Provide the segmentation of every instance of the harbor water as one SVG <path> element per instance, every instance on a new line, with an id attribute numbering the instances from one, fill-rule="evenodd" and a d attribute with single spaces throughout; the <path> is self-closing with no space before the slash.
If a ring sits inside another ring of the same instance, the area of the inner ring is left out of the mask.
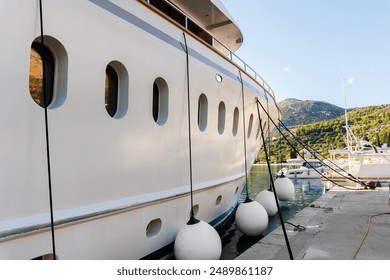
<path id="1" fill-rule="evenodd" d="M 219 231 L 222 241 L 223 248 L 221 258 L 226 260 L 233 259 L 246 250 L 263 237 L 275 229 L 280 226 L 279 214 L 274 215 L 276 216 L 269 217 L 269 223 L 267 229 L 262 236 L 256 237 L 246 237 L 238 230 L 234 221 L 234 214 Z M 293 199 L 288 201 L 280 201 L 279 204 L 284 222 L 290 219 L 299 211 L 308 206 L 325 192 L 325 188 L 320 179 L 293 179 L 292 181 L 295 187 L 295 191 Z M 248 175 L 248 182 L 249 196 L 253 201 L 259 192 L 270 187 L 270 182 L 268 168 L 266 165 L 254 165 L 251 171 Z M 280 165 L 273 165 L 271 168 L 272 173 L 275 175 L 280 168 Z"/>

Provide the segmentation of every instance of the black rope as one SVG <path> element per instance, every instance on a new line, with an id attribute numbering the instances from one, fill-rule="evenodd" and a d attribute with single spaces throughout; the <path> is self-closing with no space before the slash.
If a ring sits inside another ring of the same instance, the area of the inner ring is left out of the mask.
<path id="1" fill-rule="evenodd" d="M 314 171 L 321 175 L 326 179 L 331 182 L 335 185 L 339 186 L 339 187 L 351 190 L 357 190 L 354 188 L 349 188 L 345 186 L 339 184 L 335 182 L 335 181 L 323 174 L 315 168 L 314 167 L 311 163 L 304 158 L 303 159 L 310 167 L 314 169 Z M 283 134 L 276 123 L 270 118 L 271 121 L 281 134 L 286 141 L 293 149 L 296 153 L 300 153 L 299 152 L 295 146 L 288 140 L 287 136 Z M 346 176 L 340 173 L 340 175 L 349 180 L 359 183 L 364 184 L 363 182 L 353 180 L 353 178 L 346 177 Z M 255 99 L 258 101 L 256 101 L 262 108 L 267 115 L 269 115 L 258 99 Z M 330 167 L 328 167 L 336 172 L 338 172 Z"/>
<path id="2" fill-rule="evenodd" d="M 323 207 L 318 205 L 312 204 L 310 205 L 309 206 L 309 207 L 317 209 L 321 209 L 325 211 L 326 212 L 333 212 L 334 208 L 330 207 Z"/>
<path id="3" fill-rule="evenodd" d="M 278 213 L 282 228 L 286 244 L 290 258 L 292 261 L 294 259 L 293 256 L 291 248 L 289 242 L 283 219 L 276 192 L 274 182 L 272 178 L 272 173 L 269 159 L 265 140 L 264 135 L 265 137 L 262 125 L 262 121 L 258 104 L 260 103 L 256 97 L 256 99 L 258 116 L 261 133 L 265 155 L 267 163 L 268 170 L 271 180 L 271 186 L 274 196 L 278 211 Z"/>
<path id="4" fill-rule="evenodd" d="M 194 204 L 193 199 L 193 182 L 192 161 L 192 140 L 191 125 L 190 94 L 190 77 L 189 58 L 189 54 L 187 42 L 185 33 L 183 33 L 184 45 L 182 45 L 185 51 L 186 55 L 186 70 L 187 92 L 187 102 L 188 124 L 188 128 L 189 150 L 189 173 L 190 185 L 191 215 L 190 219 L 187 224 L 189 225 L 191 224 L 195 224 L 199 222 L 200 221 L 195 218 L 193 207 Z"/>
<path id="5" fill-rule="evenodd" d="M 285 223 L 293 226 L 294 227 L 294 231 L 298 231 L 299 232 L 307 230 L 305 229 L 307 228 L 303 226 L 298 224 L 299 225 L 296 225 L 290 222 L 285 222 Z"/>
<path id="6" fill-rule="evenodd" d="M 330 160 L 328 161 L 337 168 L 345 172 L 349 177 L 346 176 L 340 172 L 336 169 L 329 165 L 325 162 L 320 159 L 316 154 L 311 152 L 311 150 L 314 150 L 311 146 L 305 143 L 298 137 L 293 134 L 283 122 L 279 120 L 279 122 L 288 133 L 300 144 L 307 149 L 310 154 L 324 165 L 326 166 L 330 169 L 344 178 L 348 179 L 356 183 L 366 186 L 364 187 L 368 187 L 367 184 L 362 181 L 358 178 L 347 172 L 342 168 L 339 166 L 334 162 Z"/>
<path id="7" fill-rule="evenodd" d="M 340 167 L 337 167 L 348 174 L 349 176 L 350 177 L 346 176 L 323 161 L 313 153 L 310 151 L 310 147 L 307 146 L 297 137 L 279 120 L 279 123 L 283 125 L 283 126 L 298 143 L 302 145 L 315 159 L 319 160 L 322 164 L 330 169 L 344 178 L 352 181 L 359 184 L 367 186 L 365 183 L 355 177 L 351 174 L 348 173 Z M 316 169 L 312 164 L 303 157 L 303 160 L 316 172 L 326 179 L 339 187 L 351 190 L 356 190 L 355 188 L 351 188 L 338 184 L 330 178 Z M 298 151 L 292 143 L 283 135 L 288 144 L 293 148 L 296 153 L 298 153 Z M 337 166 L 336 163 L 335 166 Z"/>
<path id="8" fill-rule="evenodd" d="M 40 37 L 41 43 L 43 47 L 42 56 L 42 62 L 43 82 L 42 89 L 44 104 L 45 126 L 46 151 L 47 161 L 48 180 L 49 190 L 50 214 L 51 227 L 52 247 L 53 255 L 53 259 L 56 260 L 55 238 L 54 225 L 53 199 L 52 194 L 51 170 L 50 157 L 49 131 L 47 103 L 46 79 L 45 66 L 45 57 L 46 51 L 44 43 L 43 19 L 42 4 L 42 0 L 39 0 L 40 20 Z"/>
<path id="9" fill-rule="evenodd" d="M 282 157 L 282 148 L 281 133 L 279 129 L 278 145 L 279 143 L 279 158 L 280 170 L 284 169 L 283 168 Z M 269 144 L 271 144 L 271 141 L 269 141 Z"/>
<path id="10" fill-rule="evenodd" d="M 251 201 L 249 198 L 248 180 L 247 163 L 247 152 L 246 135 L 246 131 L 245 114 L 245 110 L 244 91 L 244 85 L 242 75 L 240 70 L 239 73 L 239 78 L 241 85 L 242 104 L 243 118 L 243 134 L 244 152 L 244 156 L 245 164 L 244 162 L 245 174 L 245 180 L 246 194 L 246 198 L 245 202 L 249 202 Z"/>
<path id="11" fill-rule="evenodd" d="M 270 124 L 270 119 L 269 121 L 270 116 L 268 114 L 268 122 L 266 122 L 267 127 L 268 125 L 267 134 L 267 140 L 269 145 L 269 149 L 268 149 L 270 152 L 270 146 L 271 140 L 270 142 L 271 137 Z M 268 95 L 266 94 L 264 94 L 264 96 L 266 100 L 267 107 L 267 111 L 269 111 L 269 104 Z M 269 186 L 271 183 L 272 177 L 271 173 L 269 177 L 268 175 L 269 182 L 268 180 Z M 268 190 L 271 191 L 272 191 L 271 185 Z M 259 125 L 260 127 L 260 122 Z M 265 125 L 264 126 L 265 128 Z"/>
<path id="12" fill-rule="evenodd" d="M 270 152 L 271 148 L 271 138 L 270 121 L 270 116 L 271 115 L 267 114 L 268 119 L 267 123 L 268 129 L 268 141 L 269 147 L 268 145 L 269 149 L 268 149 Z M 266 93 L 265 95 L 267 103 L 267 112 L 271 111 L 270 110 L 268 96 Z M 278 111 L 278 115 L 280 113 L 279 109 Z"/>

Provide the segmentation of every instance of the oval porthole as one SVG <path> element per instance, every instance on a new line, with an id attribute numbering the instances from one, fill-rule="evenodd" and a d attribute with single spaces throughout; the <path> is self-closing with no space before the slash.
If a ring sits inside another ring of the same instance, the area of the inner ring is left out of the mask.
<path id="1" fill-rule="evenodd" d="M 64 104 L 67 96 L 67 88 L 68 58 L 67 53 L 63 45 L 55 38 L 48 36 L 44 36 L 44 40 L 45 44 L 43 45 L 40 37 L 36 38 L 32 43 L 30 51 L 29 87 L 29 90 L 31 97 L 35 103 L 44 108 L 55 109 Z M 46 74 L 43 76 L 43 71 Z"/>
<path id="2" fill-rule="evenodd" d="M 127 112 L 128 106 L 128 74 L 126 69 L 123 64 L 117 61 L 112 61 L 106 66 L 105 75 L 105 107 L 107 112 L 112 118 L 117 119 L 124 117 Z"/>
<path id="3" fill-rule="evenodd" d="M 215 79 L 216 77 L 216 81 L 219 83 L 222 83 L 223 79 L 221 75 L 217 74 L 216 73 Z"/>
<path id="4" fill-rule="evenodd" d="M 166 82 L 163 78 L 160 77 L 155 80 L 153 84 L 152 111 L 153 118 L 155 122 L 159 125 L 164 125 L 168 118 L 169 100 L 169 91 L 168 86 Z"/>
<path id="5" fill-rule="evenodd" d="M 33 42 L 31 46 L 30 57 L 30 65 L 29 86 L 30 94 L 33 100 L 40 106 L 44 108 L 48 106 L 53 101 L 54 78 L 55 60 L 53 55 L 51 51 L 45 46 L 38 42 Z M 43 77 L 43 72 L 45 68 L 45 80 Z M 43 85 L 45 82 L 45 86 Z"/>
<path id="6" fill-rule="evenodd" d="M 198 104 L 198 126 L 201 132 L 205 131 L 206 127 L 207 127 L 208 109 L 208 101 L 206 95 L 202 93 L 199 97 Z"/>
<path id="7" fill-rule="evenodd" d="M 219 195 L 216 200 L 215 205 L 218 206 L 221 204 L 222 199 L 222 195 Z"/>
<path id="8" fill-rule="evenodd" d="M 265 121 L 262 128 L 263 128 L 263 132 L 264 134 L 269 130 L 267 129 L 266 131 L 267 123 L 266 121 Z M 259 126 L 260 128 L 260 125 Z"/>
<path id="9" fill-rule="evenodd" d="M 117 111 L 118 105 L 118 90 L 119 80 L 118 75 L 116 71 L 112 66 L 108 65 L 107 65 L 106 69 L 105 84 L 105 107 L 107 111 L 108 114 L 112 117 L 114 117 Z"/>
<path id="10" fill-rule="evenodd" d="M 247 138 L 251 138 L 250 137 L 252 133 L 253 123 L 253 114 L 251 114 L 250 117 L 248 127 Z"/>
<path id="11" fill-rule="evenodd" d="M 218 133 L 222 135 L 225 129 L 226 110 L 226 107 L 223 101 L 222 100 L 219 104 L 218 111 Z"/>
<path id="12" fill-rule="evenodd" d="M 236 107 L 235 106 L 233 117 L 233 127 L 232 132 L 233 136 L 236 136 L 238 131 L 239 115 L 239 109 Z"/>
<path id="13" fill-rule="evenodd" d="M 156 236 L 160 231 L 162 226 L 162 222 L 161 219 L 157 218 L 159 219 L 155 219 L 151 221 L 150 221 L 146 228 L 146 236 L 149 238 Z"/>

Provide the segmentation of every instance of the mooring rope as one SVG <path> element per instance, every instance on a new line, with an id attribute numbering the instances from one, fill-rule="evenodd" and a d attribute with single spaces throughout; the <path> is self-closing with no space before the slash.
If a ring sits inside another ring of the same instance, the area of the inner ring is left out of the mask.
<path id="1" fill-rule="evenodd" d="M 355 188 L 350 188 L 337 183 L 333 180 L 327 176 L 318 171 L 310 162 L 303 158 L 303 159 L 310 167 L 314 169 L 314 171 L 321 175 L 327 180 L 340 187 L 343 188 L 350 190 L 358 190 Z M 270 119 L 271 121 L 274 125 L 276 129 L 280 132 L 282 136 L 286 141 L 292 148 L 296 153 L 300 153 L 299 152 L 295 146 L 290 142 L 285 134 L 281 132 L 280 128 L 278 126 L 271 117 Z M 264 112 L 268 115 L 270 115 L 268 113 L 258 99 L 256 97 L 256 100 L 257 104 L 261 106 Z M 351 180 L 355 182 L 354 180 L 350 178 L 345 176 L 340 173 L 344 178 Z M 360 181 L 357 182 L 359 183 L 365 184 Z M 332 167 L 329 167 L 333 170 L 335 170 L 331 168 Z"/>
<path id="2" fill-rule="evenodd" d="M 346 176 L 336 169 L 329 165 L 324 161 L 321 160 L 316 154 L 311 152 L 310 150 L 314 150 L 311 146 L 305 143 L 298 137 L 293 134 L 283 122 L 279 119 L 279 122 L 283 127 L 294 139 L 295 140 L 305 148 L 306 148 L 313 157 L 318 160 L 327 167 L 341 176 L 354 182 L 366 186 L 364 187 L 368 187 L 367 185 L 358 178 L 347 172 L 342 168 L 332 161 L 330 159 L 329 162 L 333 165 L 340 170 L 344 171 L 349 176 Z"/>
<path id="3" fill-rule="evenodd" d="M 276 192 L 274 183 L 269 159 L 265 140 L 264 135 L 265 137 L 262 125 L 262 121 L 258 104 L 260 103 L 256 97 L 257 108 L 257 111 L 258 115 L 260 128 L 261 132 L 261 136 L 265 153 L 266 160 L 271 183 L 272 193 L 273 191 L 275 201 L 277 206 L 279 218 L 280 220 L 284 236 L 290 259 L 293 260 L 293 256 L 289 241 L 283 220 L 283 219 Z"/>
<path id="4" fill-rule="evenodd" d="M 360 243 L 359 244 L 358 248 L 353 257 L 353 260 L 355 260 L 361 249 L 368 235 L 371 228 L 371 222 L 372 218 L 379 216 L 386 215 L 390 215 L 390 212 L 386 212 L 386 213 L 375 214 L 370 216 L 368 220 L 368 225 L 367 223 L 366 231 Z"/>
<path id="5" fill-rule="evenodd" d="M 243 120 L 243 136 L 244 154 L 244 158 L 245 178 L 246 198 L 246 202 L 248 202 L 250 201 L 249 197 L 248 180 L 248 173 L 247 168 L 248 170 L 247 163 L 247 151 L 246 134 L 246 130 L 245 113 L 245 109 L 244 90 L 244 85 L 241 71 L 239 71 L 239 78 L 241 85 L 242 108 L 243 114 L 242 112 Z"/>
<path id="6" fill-rule="evenodd" d="M 285 222 L 285 223 L 290 225 L 294 227 L 294 231 L 298 231 L 299 232 L 307 230 L 305 229 L 307 228 L 303 226 L 298 224 L 299 225 L 296 225 L 290 222 Z"/>
<path id="7" fill-rule="evenodd" d="M 50 153 L 49 132 L 49 128 L 47 96 L 46 86 L 47 86 L 46 80 L 45 65 L 45 57 L 46 51 L 44 43 L 43 15 L 42 8 L 42 0 L 39 0 L 40 22 L 40 38 L 42 46 L 43 46 L 42 50 L 42 72 L 43 76 L 42 85 L 42 90 L 44 105 L 45 127 L 46 151 L 47 163 L 48 183 L 49 191 L 50 213 L 51 234 L 52 242 L 52 247 L 53 259 L 56 260 L 55 236 L 54 223 L 54 219 L 53 200 L 52 191 L 51 168 Z"/>
<path id="8" fill-rule="evenodd" d="M 193 187 L 193 180 L 192 153 L 192 139 L 191 124 L 190 93 L 190 77 L 189 56 L 189 52 L 186 37 L 186 35 L 183 31 L 184 46 L 182 43 L 182 46 L 186 54 L 186 71 L 187 93 L 187 106 L 188 128 L 188 134 L 189 156 L 189 170 L 190 192 L 190 197 L 191 209 L 190 211 L 191 215 L 190 219 L 187 224 L 189 225 L 191 224 L 195 224 L 199 222 L 195 217 L 194 211 L 193 206 L 194 208 Z"/>

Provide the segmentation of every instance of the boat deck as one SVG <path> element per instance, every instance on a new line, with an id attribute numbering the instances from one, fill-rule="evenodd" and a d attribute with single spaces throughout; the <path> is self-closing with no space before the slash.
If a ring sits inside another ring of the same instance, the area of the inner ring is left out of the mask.
<path id="1" fill-rule="evenodd" d="M 339 187 L 335 187 L 315 201 L 311 206 L 304 209 L 288 222 L 306 227 L 304 231 L 295 231 L 293 226 L 286 224 L 286 229 L 294 259 L 305 260 L 350 260 L 354 259 L 367 260 L 390 260 L 390 209 L 388 204 L 389 198 L 389 187 L 384 187 L 373 190 L 346 190 Z M 243 260 L 285 260 L 290 259 L 281 226 L 280 226 L 243 253 L 236 259 Z"/>

